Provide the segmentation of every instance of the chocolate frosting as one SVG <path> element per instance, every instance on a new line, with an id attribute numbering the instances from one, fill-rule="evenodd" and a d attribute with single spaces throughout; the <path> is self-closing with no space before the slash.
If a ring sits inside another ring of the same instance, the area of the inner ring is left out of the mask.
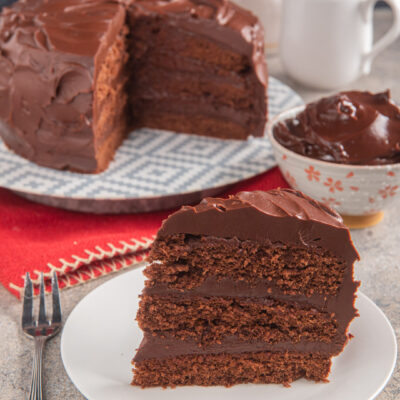
<path id="1" fill-rule="evenodd" d="M 0 117 L 0 132 L 7 145 L 19 154 L 40 164 L 61 168 L 71 167 L 85 171 L 96 170 L 95 147 L 92 127 L 95 117 L 93 113 L 93 81 L 109 46 L 125 22 L 125 9 L 113 0 L 50 0 L 46 1 L 30 0 L 23 0 L 10 7 L 3 10 L 0 20 Z"/>
<path id="2" fill-rule="evenodd" d="M 226 199 L 206 198 L 197 206 L 185 206 L 175 213 L 169 216 L 163 223 L 158 233 L 160 238 L 179 233 L 198 235 L 206 235 L 227 238 L 236 237 L 241 240 L 270 241 L 274 243 L 278 242 L 301 247 L 316 247 L 320 246 L 331 251 L 350 265 L 359 257 L 352 243 L 348 229 L 344 225 L 342 219 L 336 212 L 324 205 L 299 192 L 289 189 L 267 191 L 241 192 Z"/>
<path id="3" fill-rule="evenodd" d="M 400 162 L 400 108 L 391 101 L 389 91 L 376 94 L 368 92 L 348 91 L 308 104 L 305 109 L 293 118 L 277 124 L 274 128 L 273 133 L 276 140 L 285 147 L 301 155 L 325 161 L 346 164 L 369 165 L 391 164 Z"/>
<path id="4" fill-rule="evenodd" d="M 258 80 L 259 92 L 264 99 L 267 76 L 263 47 L 263 31 L 257 19 L 252 14 L 225 0 L 21 0 L 8 8 L 4 8 L 0 15 L 0 134 L 7 145 L 17 153 L 39 164 L 55 168 L 92 172 L 97 170 L 96 152 L 99 146 L 94 137 L 94 126 L 102 110 L 94 110 L 93 91 L 97 75 L 108 50 L 127 23 L 126 13 L 134 17 L 146 14 L 167 15 L 171 24 L 185 28 L 191 32 L 200 34 L 249 58 Z"/>
<path id="5" fill-rule="evenodd" d="M 300 353 L 315 352 L 330 356 L 339 354 L 342 350 L 347 338 L 343 341 L 336 343 L 330 343 L 303 341 L 298 343 L 288 342 L 281 342 L 273 344 L 263 341 L 254 341 L 248 342 L 240 340 L 237 336 L 224 337 L 219 344 L 213 344 L 204 348 L 199 346 L 193 339 L 182 340 L 169 335 L 162 338 L 145 332 L 144 337 L 132 362 L 139 362 L 154 358 L 159 359 L 166 359 L 186 355 L 200 355 L 224 353 L 229 354 L 237 354 L 249 352 L 302 352 Z"/>

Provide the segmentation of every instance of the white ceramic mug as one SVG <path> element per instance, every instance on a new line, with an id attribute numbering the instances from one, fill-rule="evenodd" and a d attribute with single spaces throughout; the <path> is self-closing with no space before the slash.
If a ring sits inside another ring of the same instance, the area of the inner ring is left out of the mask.
<path id="1" fill-rule="evenodd" d="M 400 0 L 386 0 L 393 12 L 393 24 L 387 33 L 373 45 L 373 11 L 377 0 L 283 0 L 281 29 L 280 52 L 282 63 L 287 73 L 296 80 L 305 85 L 321 89 L 334 89 L 345 85 L 362 76 L 370 73 L 371 63 L 375 56 L 395 40 L 400 35 Z"/>

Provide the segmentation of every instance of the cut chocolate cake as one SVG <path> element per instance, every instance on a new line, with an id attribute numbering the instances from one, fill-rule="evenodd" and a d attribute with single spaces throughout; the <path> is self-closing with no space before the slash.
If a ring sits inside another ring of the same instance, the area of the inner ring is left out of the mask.
<path id="1" fill-rule="evenodd" d="M 359 257 L 352 243 L 349 232 L 336 212 L 300 193 L 292 190 L 273 190 L 268 192 L 242 192 L 227 199 L 206 198 L 196 207 L 185 206 L 165 220 L 152 247 L 149 264 L 143 272 L 147 278 L 140 302 L 137 320 L 145 335 L 133 360 L 134 372 L 133 385 L 145 387 L 187 385 L 232 385 L 242 383 L 281 383 L 285 385 L 302 377 L 316 381 L 326 381 L 330 371 L 331 359 L 342 351 L 349 338 L 348 326 L 357 313 L 354 307 L 355 293 L 359 284 L 353 280 L 353 264 Z"/>
<path id="2" fill-rule="evenodd" d="M 122 91 L 127 79 L 124 64 L 127 60 L 126 45 L 125 8 L 116 3 L 107 1 L 56 0 L 43 1 L 36 0 L 18 1 L 11 9 L 5 8 L 0 18 L 0 133 L 6 145 L 18 154 L 44 166 L 88 172 L 100 171 L 106 168 L 111 156 L 122 140 L 127 128 L 125 112 L 126 96 Z"/>
<path id="3" fill-rule="evenodd" d="M 267 75 L 263 46 L 263 31 L 256 17 L 227 0 L 21 0 L 0 13 L 0 134 L 7 146 L 21 156 L 48 167 L 91 173 L 103 171 L 107 167 L 117 148 L 131 129 L 143 126 L 222 138 L 245 139 L 249 136 L 262 136 L 266 120 L 266 95 Z"/>

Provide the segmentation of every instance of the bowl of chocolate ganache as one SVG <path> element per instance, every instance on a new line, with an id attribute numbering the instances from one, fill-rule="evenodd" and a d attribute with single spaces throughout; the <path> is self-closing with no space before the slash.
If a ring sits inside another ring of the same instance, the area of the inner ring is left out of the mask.
<path id="1" fill-rule="evenodd" d="M 339 93 L 302 106 L 285 111 L 273 118 L 268 125 L 268 134 L 279 166 L 288 183 L 293 187 L 338 210 L 348 227 L 359 228 L 374 225 L 382 219 L 384 209 L 400 195 L 400 108 L 391 100 L 389 91 L 375 94 L 369 92 L 349 91 Z"/>

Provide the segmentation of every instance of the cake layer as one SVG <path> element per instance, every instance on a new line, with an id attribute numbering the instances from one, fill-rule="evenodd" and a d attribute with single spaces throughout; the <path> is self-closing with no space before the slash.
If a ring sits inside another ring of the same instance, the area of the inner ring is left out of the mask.
<path id="1" fill-rule="evenodd" d="M 164 333 L 183 340 L 191 338 L 201 346 L 207 346 L 213 343 L 219 343 L 224 337 L 234 335 L 243 341 L 250 342 L 255 340 L 273 343 L 290 341 L 294 343 L 305 341 L 330 343 L 338 334 L 338 323 L 333 314 L 312 308 L 303 308 L 295 303 L 286 303 L 271 299 L 266 299 L 207 297 L 198 297 L 184 298 L 177 296 L 156 296 L 142 295 L 137 318 L 140 327 L 143 331 L 163 337 Z"/>
<path id="2" fill-rule="evenodd" d="M 188 289 L 183 289 L 171 287 L 166 283 L 159 283 L 151 281 L 145 281 L 146 286 L 143 291 L 144 294 L 153 295 L 171 296 L 178 295 L 182 297 L 203 296 L 207 297 L 214 296 L 227 296 L 261 298 L 267 297 L 282 301 L 294 301 L 305 306 L 312 306 L 322 310 L 329 310 L 333 311 L 338 310 L 342 312 L 346 309 L 354 310 L 352 303 L 355 291 L 360 283 L 353 281 L 351 272 L 347 271 L 344 276 L 343 283 L 336 296 L 329 296 L 315 293 L 311 295 L 299 294 L 284 294 L 274 283 L 267 279 L 259 279 L 255 284 L 250 284 L 242 280 L 237 281 L 228 277 L 219 278 L 212 276 L 205 278 L 201 285 Z"/>
<path id="3" fill-rule="evenodd" d="M 252 298 L 253 301 L 267 299 L 271 299 L 280 302 L 294 302 L 300 307 L 309 308 L 313 308 L 330 314 L 334 313 L 337 321 L 339 323 L 338 334 L 343 334 L 348 324 L 357 314 L 354 304 L 356 290 L 360 282 L 354 282 L 351 271 L 347 271 L 344 278 L 343 284 L 336 296 L 327 296 L 319 294 L 315 294 L 308 296 L 300 294 L 296 295 L 283 294 L 274 284 L 267 280 L 259 280 L 256 284 L 251 285 L 243 281 L 238 281 L 228 278 L 219 279 L 214 277 L 209 277 L 199 286 L 189 290 L 175 289 L 169 288 L 167 284 L 156 284 L 143 290 L 143 295 L 155 295 L 167 297 L 168 296 L 192 299 L 192 297 L 234 297 L 238 299 L 245 298 Z"/>
<path id="4" fill-rule="evenodd" d="M 255 75 L 250 74 L 247 68 L 239 68 L 227 69 L 215 64 L 210 64 L 206 65 L 200 60 L 183 56 L 180 54 L 167 52 L 160 48 L 161 49 L 148 50 L 146 53 L 146 57 L 141 61 L 152 67 L 158 66 L 167 71 L 184 71 L 187 73 L 191 73 L 193 77 L 200 76 L 205 73 L 207 73 L 216 79 L 233 79 L 233 82 L 237 82 L 238 79 L 258 79 Z M 140 68 L 140 62 L 135 62 L 135 68 Z M 265 86 L 259 90 L 262 90 L 265 94 Z"/>
<path id="5" fill-rule="evenodd" d="M 240 354 L 246 352 L 279 352 L 318 353 L 329 357 L 338 355 L 342 351 L 343 347 L 348 341 L 348 336 L 342 337 L 329 343 L 319 342 L 321 341 L 313 342 L 304 340 L 297 343 L 289 341 L 273 343 L 268 343 L 262 340 L 244 341 L 236 336 L 226 336 L 217 343 L 211 344 L 207 346 L 200 346 L 193 338 L 183 340 L 164 333 L 163 337 L 153 335 L 152 333 L 144 332 L 144 337 L 134 358 L 135 362 L 157 358 L 160 359 L 166 359 L 184 355 L 236 354 Z"/>
<path id="6" fill-rule="evenodd" d="M 160 99 L 137 99 L 132 103 L 131 108 L 135 125 L 137 120 L 140 120 L 140 114 L 149 112 L 152 113 L 170 113 L 184 115 L 190 121 L 192 117 L 200 117 L 209 118 L 239 125 L 246 129 L 248 135 L 252 134 L 260 136 L 264 133 L 261 129 L 263 126 L 258 119 L 253 116 L 251 111 L 245 110 L 240 112 L 233 108 L 223 104 L 214 104 L 204 99 L 198 99 L 197 103 L 194 99 L 189 100 L 176 97 L 172 94 Z"/>
<path id="7" fill-rule="evenodd" d="M 319 381 L 326 381 L 330 370 L 331 362 L 329 357 L 320 354 L 287 352 L 278 353 L 260 352 L 251 352 L 234 355 L 222 354 L 211 354 L 206 356 L 196 355 L 187 355 L 163 360 L 153 359 L 134 363 L 134 376 L 132 384 L 144 387 L 160 386 L 199 385 L 203 386 L 220 385 L 229 386 L 242 383 L 278 383 L 289 386 L 291 382 L 303 377 L 310 380 Z"/>
<path id="8" fill-rule="evenodd" d="M 280 243 L 272 243 L 267 240 L 260 242 L 249 240 L 240 240 L 236 238 L 227 239 L 210 236 L 199 236 L 180 234 L 176 234 L 157 239 L 153 245 L 150 260 L 157 261 L 146 268 L 145 275 L 151 280 L 147 283 L 150 288 L 154 282 L 167 284 L 169 288 L 184 289 L 192 289 L 201 285 L 207 277 L 226 278 L 253 284 L 262 279 L 272 282 L 282 293 L 294 295 L 299 294 L 311 295 L 315 293 L 329 295 L 337 294 L 342 283 L 347 266 L 343 259 L 338 258 L 328 251 L 316 246 L 307 248 L 296 246 L 289 247 Z"/>
<path id="9" fill-rule="evenodd" d="M 173 71 L 167 70 L 147 63 L 135 70 L 135 77 L 134 88 L 135 98 L 160 100 L 164 98 L 169 98 L 184 99 L 190 101 L 203 97 L 213 104 L 227 105 L 238 110 L 248 110 L 265 116 L 265 108 L 260 103 L 259 98 L 252 96 L 253 90 L 249 88 L 246 79 L 241 78 L 235 79 L 228 77 L 216 77 L 203 71 L 194 78 L 192 72 L 188 72 L 180 69 Z"/>
<path id="10" fill-rule="evenodd" d="M 151 107 L 135 108 L 135 127 L 141 128 L 141 127 L 170 130 L 176 132 L 182 132 L 204 136 L 210 136 L 221 139 L 244 139 L 248 137 L 249 131 L 247 127 L 229 120 L 200 115 L 190 115 L 177 111 L 155 111 Z M 264 126 L 259 127 L 263 129 Z"/>

